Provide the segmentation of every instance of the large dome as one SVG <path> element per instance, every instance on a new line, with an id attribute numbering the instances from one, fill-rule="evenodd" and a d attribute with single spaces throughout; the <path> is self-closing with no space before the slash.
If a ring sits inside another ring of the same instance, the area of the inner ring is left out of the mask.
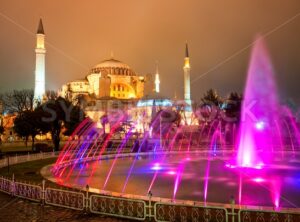
<path id="1" fill-rule="evenodd" d="M 95 73 L 99 73 L 113 75 L 119 75 L 134 76 L 136 75 L 134 71 L 126 64 L 118 60 L 112 58 L 112 59 L 105 60 L 95 66 L 91 69 L 89 74 Z"/>

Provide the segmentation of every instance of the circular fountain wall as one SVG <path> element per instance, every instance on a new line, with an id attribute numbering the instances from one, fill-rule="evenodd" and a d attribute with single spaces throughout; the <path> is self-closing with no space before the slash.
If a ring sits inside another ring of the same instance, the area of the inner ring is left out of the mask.
<path id="1" fill-rule="evenodd" d="M 105 158 L 104 156 L 98 161 L 84 162 L 67 166 L 61 169 L 59 174 L 51 174 L 49 166 L 44 173 L 49 178 L 62 185 L 71 187 L 84 188 L 89 185 L 91 191 L 98 192 L 103 190 L 127 194 L 141 195 L 146 196 L 149 188 L 155 197 L 205 202 L 228 203 L 233 196 L 237 203 L 244 205 L 269 206 L 273 207 L 279 206 L 293 208 L 300 205 L 300 198 L 296 194 L 300 185 L 300 154 L 286 154 L 284 158 L 280 157 L 274 159 L 272 165 L 264 166 L 261 168 L 236 168 L 228 164 L 228 160 L 232 159 L 231 154 L 220 153 L 212 155 L 206 152 L 186 152 L 169 154 L 167 153 L 135 155 L 130 157 Z"/>

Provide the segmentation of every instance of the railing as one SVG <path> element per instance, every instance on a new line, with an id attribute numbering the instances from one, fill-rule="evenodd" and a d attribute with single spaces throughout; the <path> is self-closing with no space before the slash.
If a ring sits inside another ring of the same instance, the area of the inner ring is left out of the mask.
<path id="1" fill-rule="evenodd" d="M 0 191 L 10 194 L 10 195 L 26 199 L 48 205 L 56 206 L 80 211 L 90 211 L 88 212 L 99 214 L 137 220 L 146 220 L 146 201 L 126 198 L 115 197 L 103 195 L 98 195 L 92 194 L 88 192 L 67 190 L 50 188 L 50 187 L 45 188 L 45 181 L 42 182 L 42 186 L 38 185 L 28 184 L 15 181 L 14 178 L 10 179 L 0 177 Z"/>
<path id="2" fill-rule="evenodd" d="M 12 182 L 12 192 L 15 196 L 20 197 L 26 199 L 32 200 L 33 201 L 40 202 L 42 198 L 42 189 L 40 186 L 34 185 L 18 182 Z"/>
<path id="3" fill-rule="evenodd" d="M 94 194 L 87 191 L 74 191 L 45 187 L 45 182 L 43 181 L 42 186 L 18 182 L 13 179 L 0 177 L 0 191 L 7 193 L 11 195 L 48 205 L 56 206 L 86 212 L 135 220 L 154 220 L 158 222 L 176 221 L 222 222 L 236 221 L 241 222 L 261 221 L 282 222 L 296 222 L 300 221 L 300 213 L 299 209 L 291 209 L 288 211 L 241 209 L 237 208 L 233 205 L 227 205 L 224 207 L 204 205 L 200 205 L 192 202 L 175 203 L 169 200 L 164 199 L 153 201 L 150 196 L 147 200 L 140 197 L 126 198 L 128 197 L 110 196 L 108 194 Z"/>
<path id="4" fill-rule="evenodd" d="M 300 221 L 300 212 L 294 213 L 296 212 L 283 211 L 279 211 L 279 212 L 268 210 L 270 211 L 258 210 L 240 210 L 238 214 L 238 221 L 246 222 L 257 221 L 261 221 L 280 222 L 296 222 Z"/>
<path id="5" fill-rule="evenodd" d="M 278 210 L 261 210 L 261 208 L 256 209 L 244 209 L 240 206 L 234 205 L 217 205 L 198 203 L 189 201 L 183 202 L 174 202 L 173 200 L 141 196 L 127 195 L 119 195 L 115 193 L 107 192 L 99 194 L 90 193 L 88 187 L 83 191 L 76 190 L 56 189 L 49 187 L 45 187 L 45 180 L 39 185 L 25 183 L 16 181 L 14 177 L 10 179 L 8 178 L 0 177 L 0 191 L 18 197 L 41 203 L 42 204 L 51 205 L 86 212 L 135 220 L 145 220 L 162 222 L 167 221 L 179 221 L 227 222 L 231 221 L 246 222 L 259 221 L 282 222 L 296 222 L 300 221 L 300 209 Z M 15 164 L 57 156 L 57 153 L 40 153 L 37 154 L 13 157 L 10 158 L 10 164 Z M 0 167 L 7 166 L 7 160 L 0 160 Z M 138 154 L 125 154 L 129 156 Z"/>
<path id="6" fill-rule="evenodd" d="M 13 165 L 30 161 L 32 161 L 56 157 L 59 155 L 59 152 L 48 152 L 44 153 L 40 152 L 42 153 L 29 154 L 29 153 L 26 155 L 20 155 L 10 156 L 0 160 L 0 168 L 7 167 L 5 166 Z"/>
<path id="7" fill-rule="evenodd" d="M 90 210 L 93 214 L 94 213 L 111 216 L 116 216 L 129 219 L 141 220 L 145 220 L 146 218 L 146 202 L 141 200 L 130 199 L 124 198 L 114 197 L 95 195 L 91 195 L 90 198 Z"/>
<path id="8" fill-rule="evenodd" d="M 174 221 L 191 221 L 195 222 L 202 221 L 228 222 L 228 213 L 227 209 L 222 207 L 202 206 L 179 204 L 174 203 L 174 204 L 158 202 L 154 204 L 154 209 L 155 221 L 161 222 Z"/>
<path id="9" fill-rule="evenodd" d="M 55 206 L 64 207 L 71 209 L 78 210 L 84 210 L 85 208 L 85 197 L 83 193 L 82 192 L 78 192 L 63 190 L 56 189 L 50 188 L 46 188 L 45 193 L 45 203 L 51 205 Z"/>
<path id="10" fill-rule="evenodd" d="M 11 189 L 13 188 L 12 183 L 11 185 L 12 181 L 8 179 L 2 177 L 1 179 L 0 177 L 0 190 L 3 192 L 10 194 L 12 191 Z"/>

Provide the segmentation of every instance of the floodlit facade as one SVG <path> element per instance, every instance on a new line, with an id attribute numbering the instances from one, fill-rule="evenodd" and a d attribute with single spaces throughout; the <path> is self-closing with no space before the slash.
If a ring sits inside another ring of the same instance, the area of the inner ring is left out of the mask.
<path id="1" fill-rule="evenodd" d="M 73 98 L 79 95 L 87 95 L 91 96 L 96 99 L 104 97 L 112 97 L 118 99 L 139 99 L 143 97 L 145 93 L 144 91 L 146 79 L 146 77 L 141 75 L 136 74 L 128 65 L 118 60 L 111 58 L 112 59 L 105 60 L 93 67 L 85 78 L 81 80 L 72 81 L 63 85 L 60 92 L 61 96 L 69 96 Z"/>

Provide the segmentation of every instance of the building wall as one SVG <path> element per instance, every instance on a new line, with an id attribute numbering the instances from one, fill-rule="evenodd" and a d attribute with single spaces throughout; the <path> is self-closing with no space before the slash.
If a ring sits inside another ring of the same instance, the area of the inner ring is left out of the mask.
<path id="1" fill-rule="evenodd" d="M 69 82 L 62 87 L 60 94 L 63 96 L 67 95 L 68 93 L 73 94 L 86 94 L 95 95 L 97 99 L 105 96 L 109 96 L 114 97 L 120 99 L 129 99 L 142 98 L 144 94 L 144 82 L 141 77 L 135 76 L 121 76 L 109 75 L 106 77 L 102 77 L 98 74 L 92 74 L 87 77 L 88 82 L 84 80 L 80 81 Z M 74 97 L 74 95 L 71 96 Z"/>
<path id="2" fill-rule="evenodd" d="M 100 98 L 102 97 L 106 97 L 110 96 L 111 88 L 111 78 L 107 76 L 106 76 L 99 78 L 99 93 L 98 97 Z"/>
<path id="3" fill-rule="evenodd" d="M 87 94 L 91 96 L 95 99 L 99 99 L 103 97 L 113 97 L 119 99 L 138 99 L 144 97 L 144 91 L 145 77 L 137 75 L 129 66 L 117 60 L 113 59 L 108 59 L 110 60 L 105 60 L 91 69 L 90 74 L 86 75 L 86 79 L 72 82 L 66 84 L 66 86 L 63 86 L 61 90 L 61 95 L 66 95 L 75 94 Z M 70 97 L 74 97 L 73 95 Z"/>

